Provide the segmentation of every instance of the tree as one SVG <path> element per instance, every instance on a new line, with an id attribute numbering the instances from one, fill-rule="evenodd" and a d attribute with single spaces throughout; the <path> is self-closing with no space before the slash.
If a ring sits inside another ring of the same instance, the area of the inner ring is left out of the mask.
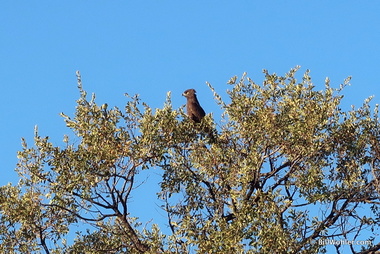
<path id="1" fill-rule="evenodd" d="M 0 188 L 0 250 L 5 253 L 274 253 L 326 253 L 325 243 L 342 239 L 367 241 L 346 246 L 353 253 L 375 253 L 380 247 L 376 233 L 380 224 L 379 196 L 380 158 L 380 130 L 377 104 L 372 111 L 369 99 L 359 108 L 344 112 L 339 107 L 342 97 L 341 93 L 349 78 L 337 89 L 331 88 L 327 79 L 324 90 L 316 91 L 307 70 L 299 82 L 296 78 L 298 67 L 281 77 L 264 70 L 265 80 L 259 85 L 245 75 L 239 80 L 234 76 L 229 82 L 228 101 L 223 99 L 209 83 L 216 102 L 222 110 L 221 120 L 217 125 L 208 113 L 199 124 L 187 118 L 182 108 L 172 109 L 169 93 L 163 108 L 155 111 L 136 96 L 130 96 L 124 110 L 96 104 L 94 95 L 88 100 L 78 72 L 79 99 L 74 117 L 61 114 L 76 138 L 64 137 L 64 145 L 56 146 L 46 137 L 41 137 L 36 128 L 34 142 L 31 147 L 23 140 L 16 171 L 21 179 L 17 185 L 9 184 Z M 153 224 L 150 228 L 142 228 L 139 219 L 129 212 L 128 199 L 135 189 L 146 186 L 136 186 L 135 177 L 141 170 L 153 170 L 162 174 L 158 196 L 167 215 L 170 234 L 163 234 L 164 225 Z M 78 232 L 75 241 L 69 244 L 63 240 L 75 224 L 88 225 L 88 232 Z M 201 132 L 205 129 L 215 128 L 213 140 Z M 340 253 L 344 246 L 336 243 L 336 252 Z"/>

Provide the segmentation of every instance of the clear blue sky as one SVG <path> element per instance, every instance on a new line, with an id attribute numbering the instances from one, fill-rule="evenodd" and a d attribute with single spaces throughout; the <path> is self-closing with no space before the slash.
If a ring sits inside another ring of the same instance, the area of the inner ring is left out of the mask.
<path id="1" fill-rule="evenodd" d="M 85 90 L 96 93 L 98 103 L 107 102 L 110 107 L 116 105 L 122 107 L 126 101 L 123 93 L 140 94 L 142 99 L 153 107 L 162 107 L 167 92 L 172 91 L 173 107 L 178 108 L 186 102 L 180 93 L 189 88 L 195 88 L 202 105 L 207 112 L 216 112 L 218 109 L 205 82 L 209 82 L 221 93 L 227 89 L 226 83 L 229 78 L 246 72 L 254 81 L 261 82 L 263 77 L 260 71 L 264 68 L 282 75 L 297 64 L 302 66 L 301 73 L 310 68 L 315 85 L 322 87 L 325 77 L 329 77 L 333 86 L 338 87 L 347 76 L 352 76 L 352 85 L 345 90 L 344 106 L 361 105 L 366 96 L 375 95 L 373 103 L 380 103 L 379 61 L 380 57 L 380 1 L 324 1 L 220 1 L 146 1 L 46 1 L 0 1 L 0 108 L 1 129 L 0 133 L 1 185 L 18 181 L 17 175 L 13 170 L 17 161 L 16 153 L 21 147 L 19 138 L 24 137 L 32 144 L 34 125 L 38 124 L 41 136 L 48 135 L 59 145 L 65 133 L 70 133 L 58 113 L 74 114 L 77 93 L 75 71 L 80 69 Z"/>

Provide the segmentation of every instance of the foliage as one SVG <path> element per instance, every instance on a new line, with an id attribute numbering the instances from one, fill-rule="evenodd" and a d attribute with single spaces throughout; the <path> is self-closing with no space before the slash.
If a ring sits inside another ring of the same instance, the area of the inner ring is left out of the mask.
<path id="1" fill-rule="evenodd" d="M 263 253 L 320 253 L 326 251 L 326 246 L 319 243 L 330 239 L 371 240 L 373 244 L 348 246 L 353 253 L 369 253 L 380 249 L 380 243 L 373 242 L 380 223 L 379 201 L 380 131 L 377 105 L 372 111 L 369 98 L 360 108 L 344 112 L 340 108 L 343 87 L 349 83 L 348 78 L 339 89 L 331 88 L 327 79 L 323 91 L 316 90 L 307 71 L 299 82 L 295 77 L 298 67 L 281 77 L 264 70 L 265 80 L 258 85 L 245 75 L 239 80 L 235 76 L 229 81 L 228 102 L 221 97 L 209 83 L 216 102 L 224 113 L 217 125 L 209 114 L 198 124 L 186 118 L 182 109 L 172 109 L 169 93 L 164 108 L 154 110 L 135 96 L 130 96 L 124 110 L 96 104 L 94 94 L 89 101 L 78 74 L 79 97 L 74 117 L 61 114 L 75 135 L 74 141 L 65 136 L 63 146 L 56 146 L 46 137 L 41 137 L 36 128 L 33 146 L 28 146 L 24 139 L 17 168 L 20 178 L 18 185 L 8 185 L 0 187 L 0 251 L 6 253 Z M 162 175 L 158 196 L 167 215 L 170 234 L 165 234 L 155 223 L 149 228 L 142 228 L 139 219 L 130 213 L 128 199 L 137 187 L 135 177 L 141 170 L 154 170 Z M 78 232 L 73 243 L 66 243 L 66 237 L 77 224 L 90 228 L 85 232 Z M 213 139 L 204 133 L 211 128 L 215 130 Z M 336 247 L 338 254 L 341 246 Z"/>

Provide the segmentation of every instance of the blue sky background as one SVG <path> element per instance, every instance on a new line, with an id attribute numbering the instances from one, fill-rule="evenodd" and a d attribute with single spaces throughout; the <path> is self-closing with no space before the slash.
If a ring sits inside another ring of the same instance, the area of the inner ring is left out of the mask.
<path id="1" fill-rule="evenodd" d="M 0 185 L 18 181 L 17 174 L 13 170 L 17 161 L 16 153 L 21 147 L 19 138 L 24 137 L 32 144 L 33 128 L 37 123 L 41 136 L 47 135 L 60 146 L 63 134 L 71 133 L 59 115 L 60 111 L 73 116 L 76 100 L 79 96 L 76 86 L 75 70 L 80 70 L 85 91 L 96 93 L 98 104 L 107 102 L 110 107 L 125 105 L 126 99 L 123 93 L 140 94 L 142 99 L 154 108 L 163 106 L 167 91 L 172 91 L 173 107 L 178 108 L 186 102 L 180 93 L 189 88 L 196 88 L 199 99 L 206 112 L 214 112 L 214 117 L 219 110 L 205 82 L 210 82 L 222 95 L 227 88 L 226 83 L 230 77 L 246 72 L 256 82 L 263 81 L 262 68 L 281 75 L 297 65 L 301 65 L 300 75 L 309 68 L 315 84 L 322 89 L 326 77 L 330 77 L 332 86 L 338 87 L 347 76 L 352 76 L 352 85 L 344 90 L 343 107 L 348 109 L 351 104 L 360 106 L 365 98 L 375 94 L 374 103 L 379 103 L 380 85 L 379 79 L 380 65 L 380 1 L 324 1 L 225 1 L 221 0 L 199 1 L 98 1 L 16 1 L 0 1 L 0 116 L 1 122 L 0 145 L 1 172 Z M 150 211 L 160 209 L 135 205 L 139 210 L 147 212 L 144 216 L 151 217 Z M 130 201 L 139 204 L 138 200 L 148 198 L 138 196 Z"/>

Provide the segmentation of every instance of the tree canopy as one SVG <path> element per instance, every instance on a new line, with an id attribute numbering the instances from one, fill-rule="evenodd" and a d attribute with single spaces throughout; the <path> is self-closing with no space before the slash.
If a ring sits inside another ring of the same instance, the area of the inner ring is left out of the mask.
<path id="1" fill-rule="evenodd" d="M 169 92 L 163 108 L 153 109 L 137 96 L 129 96 L 124 109 L 96 104 L 94 95 L 89 99 L 83 88 L 79 71 L 77 75 L 80 94 L 74 116 L 61 114 L 72 134 L 64 136 L 63 144 L 56 145 L 36 130 L 32 146 L 23 139 L 17 169 L 21 181 L 0 187 L 0 252 L 5 253 L 324 253 L 328 243 L 335 243 L 334 249 L 339 254 L 343 249 L 356 253 L 373 253 L 380 249 L 380 242 L 377 233 L 380 225 L 379 194 L 380 164 L 380 129 L 377 105 L 371 108 L 369 98 L 359 107 L 344 112 L 340 107 L 344 87 L 350 82 L 348 77 L 339 88 L 332 88 L 326 78 L 324 89 L 317 91 L 307 70 L 298 80 L 298 66 L 282 77 L 264 70 L 265 79 L 261 84 L 256 83 L 244 74 L 241 78 L 233 77 L 228 81 L 227 98 L 223 98 L 218 91 L 208 84 L 222 113 L 218 122 L 208 113 L 199 124 L 184 115 L 183 108 L 173 109 Z M 153 219 L 149 227 L 143 227 L 138 214 L 131 214 L 129 198 L 137 188 L 150 188 L 135 181 L 136 175 L 143 170 L 154 171 L 162 177 L 157 197 L 167 217 L 166 225 Z M 67 234 L 73 234 L 73 224 L 89 230 L 77 232 L 75 239 L 66 243 Z M 341 238 L 353 242 L 346 245 L 337 243 Z M 212 128 L 214 135 L 206 135 Z"/>

